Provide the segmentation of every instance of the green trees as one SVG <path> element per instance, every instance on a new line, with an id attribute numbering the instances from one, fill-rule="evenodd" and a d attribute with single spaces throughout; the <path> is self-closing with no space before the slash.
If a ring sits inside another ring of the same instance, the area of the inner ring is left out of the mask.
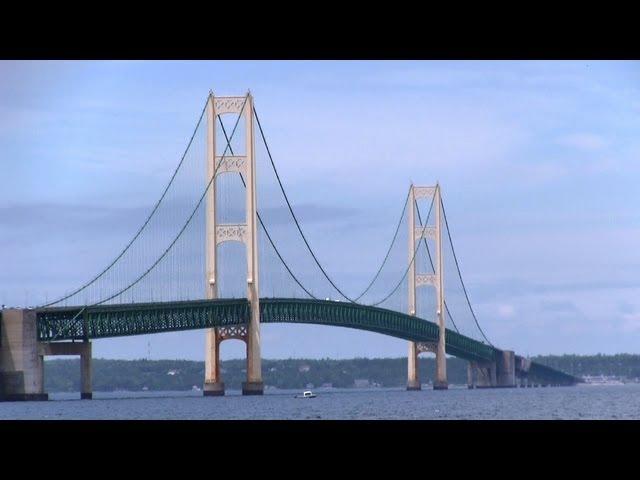
<path id="1" fill-rule="evenodd" d="M 399 387 L 406 385 L 406 358 L 396 358 L 376 359 L 358 358 L 345 360 L 322 359 L 318 360 L 304 359 L 263 360 L 263 380 L 265 385 L 282 389 L 301 389 L 312 383 L 315 388 L 328 385 L 338 388 L 353 388 L 357 379 L 367 380 L 372 386 Z M 204 376 L 204 363 L 184 360 L 115 360 L 93 359 L 93 391 L 141 390 L 145 387 L 149 390 L 191 390 L 194 385 L 201 388 Z M 80 391 L 80 368 L 78 359 L 56 359 L 45 361 L 45 388 L 47 392 L 70 391 Z M 246 364 L 243 359 L 223 361 L 221 367 L 223 379 L 228 389 L 239 389 L 246 378 Z M 450 383 L 466 383 L 466 361 L 453 358 L 448 363 Z M 426 383 L 432 380 L 435 369 L 434 358 L 420 358 L 420 369 L 422 381 Z"/>
<path id="2" fill-rule="evenodd" d="M 636 379 L 640 378 L 640 355 L 630 354 L 605 355 L 601 354 L 584 356 L 569 354 L 558 356 L 545 356 L 533 357 L 532 359 L 540 363 L 566 372 L 578 376 L 583 376 L 587 375 L 596 376 L 602 375 L 619 377 L 629 379 Z"/>
<path id="3" fill-rule="evenodd" d="M 402 387 L 406 386 L 407 358 L 356 358 L 343 360 L 323 359 L 301 359 L 263 360 L 263 380 L 265 385 L 282 389 L 302 389 L 311 384 L 316 388 L 329 384 L 336 388 L 353 388 L 357 380 L 367 380 L 370 386 L 393 387 Z M 191 390 L 193 386 L 202 387 L 204 375 L 204 363 L 184 360 L 115 360 L 93 359 L 93 391 L 106 391 L 123 390 L 140 391 L 145 387 L 149 390 Z M 577 376 L 592 375 L 605 375 L 631 379 L 640 378 L 640 355 L 620 354 L 611 356 L 603 355 L 583 356 L 573 355 L 551 356 L 538 356 L 531 359 Z M 45 361 L 45 387 L 47 392 L 80 391 L 80 368 L 78 359 L 57 359 Z M 223 379 L 228 389 L 239 389 L 246 376 L 246 362 L 242 359 L 223 361 L 221 366 Z M 466 384 L 467 361 L 449 357 L 447 367 L 450 384 Z M 432 357 L 421 357 L 419 369 L 422 382 L 427 383 L 433 380 L 436 360 Z"/>

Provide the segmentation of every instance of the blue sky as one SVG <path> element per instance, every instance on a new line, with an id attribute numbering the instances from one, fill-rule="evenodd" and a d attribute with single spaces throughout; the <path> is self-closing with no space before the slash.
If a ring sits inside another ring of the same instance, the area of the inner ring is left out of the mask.
<path id="1" fill-rule="evenodd" d="M 410 181 L 420 184 L 441 183 L 454 238 L 471 298 L 487 335 L 499 346 L 510 347 L 523 354 L 639 352 L 640 338 L 640 226 L 638 182 L 640 178 L 640 64 L 636 62 L 559 61 L 543 62 L 360 62 L 342 61 L 268 62 L 4 62 L 0 63 L 0 301 L 12 305 L 38 302 L 45 293 L 50 298 L 91 276 L 124 245 L 164 187 L 183 150 L 209 89 L 220 95 L 240 95 L 250 88 L 293 204 L 335 217 L 331 236 L 313 244 L 331 272 L 360 286 L 366 283 L 389 238 Z M 405 356 L 407 342 L 369 333 L 312 326 L 263 325 L 263 355 L 268 358 L 297 357 Z M 150 342 L 152 358 L 203 358 L 204 340 L 202 331 L 96 341 L 95 357 L 134 358 L 145 356 Z M 238 357 L 244 351 L 239 341 L 223 345 L 223 358 Z M 323 231 L 309 225 L 311 240 Z M 352 268 L 344 259 L 358 257 Z"/>

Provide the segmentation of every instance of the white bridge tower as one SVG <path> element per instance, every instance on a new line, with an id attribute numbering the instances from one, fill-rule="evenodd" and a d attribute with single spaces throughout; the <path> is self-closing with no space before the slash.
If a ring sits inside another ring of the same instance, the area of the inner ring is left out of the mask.
<path id="1" fill-rule="evenodd" d="M 408 313 L 415 316 L 417 311 L 416 302 L 416 287 L 429 286 L 436 288 L 436 315 L 439 328 L 438 341 L 433 343 L 409 341 L 408 362 L 408 375 L 407 390 L 421 390 L 418 368 L 418 355 L 423 352 L 432 352 L 436 354 L 436 377 L 433 385 L 434 389 L 443 390 L 448 388 L 446 366 L 445 341 L 445 315 L 443 273 L 442 238 L 441 231 L 442 219 L 441 196 L 439 183 L 433 187 L 422 187 L 411 185 L 409 196 L 409 225 L 408 258 L 409 263 L 408 280 Z M 435 272 L 431 274 L 417 273 L 416 264 L 416 241 L 420 242 L 423 238 L 435 240 Z M 415 215 L 416 201 L 421 198 L 433 198 L 433 204 L 435 208 L 435 226 L 424 225 L 420 227 L 416 227 Z"/>
<path id="2" fill-rule="evenodd" d="M 261 395 L 263 391 L 261 368 L 260 335 L 260 319 L 258 277 L 256 171 L 255 152 L 253 97 L 249 93 L 244 97 L 216 97 L 211 93 L 207 107 L 207 183 L 215 175 L 206 196 L 206 297 L 211 300 L 218 297 L 217 254 L 217 245 L 229 241 L 237 241 L 245 244 L 247 263 L 247 297 L 250 303 L 250 317 L 248 325 L 241 325 L 208 329 L 206 335 L 205 378 L 203 391 L 204 395 L 224 395 L 225 389 L 220 373 L 219 347 L 222 341 L 233 338 L 243 340 L 246 345 L 247 367 L 247 381 L 242 383 L 242 394 L 247 395 Z M 243 175 L 246 185 L 246 222 L 239 224 L 216 224 L 216 180 L 218 176 L 226 173 L 239 173 Z M 216 123 L 218 115 L 243 113 L 245 124 L 246 146 L 244 155 L 226 155 L 227 148 L 221 156 L 216 154 Z"/>

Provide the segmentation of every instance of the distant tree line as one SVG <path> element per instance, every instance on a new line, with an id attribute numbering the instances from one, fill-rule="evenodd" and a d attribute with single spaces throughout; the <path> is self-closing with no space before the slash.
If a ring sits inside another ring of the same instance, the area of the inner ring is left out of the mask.
<path id="1" fill-rule="evenodd" d="M 304 359 L 262 360 L 263 380 L 265 385 L 282 389 L 299 389 L 311 384 L 315 388 L 327 385 L 338 388 L 348 388 L 367 383 L 371 386 L 392 387 L 406 385 L 407 358 L 375 359 L 358 358 L 349 360 L 315 359 Z M 149 390 L 190 390 L 194 386 L 202 388 L 204 376 L 204 362 L 180 360 L 121 360 L 93 359 L 93 391 L 136 390 L 145 388 Z M 80 365 L 78 359 L 53 359 L 45 361 L 45 387 L 48 392 L 71 391 L 80 391 Z M 246 361 L 238 359 L 223 361 L 221 367 L 223 380 L 228 389 L 240 389 L 242 382 L 246 380 Z M 466 383 L 466 362 L 452 357 L 448 362 L 448 376 L 451 383 Z M 435 358 L 420 358 L 420 376 L 423 383 L 432 382 L 435 370 Z"/>
<path id="2" fill-rule="evenodd" d="M 598 376 L 602 375 L 616 377 L 623 379 L 636 379 L 640 378 L 640 355 L 632 354 L 625 354 L 605 355 L 601 354 L 593 355 L 582 355 L 567 354 L 559 356 L 553 355 L 532 357 L 533 360 L 545 365 L 558 369 L 577 376 Z"/>
<path id="3" fill-rule="evenodd" d="M 407 358 L 385 358 L 377 359 L 357 358 L 344 360 L 322 359 L 301 359 L 263 360 L 263 380 L 266 386 L 284 389 L 302 389 L 312 384 L 314 389 L 325 385 L 340 388 L 361 386 L 400 387 L 406 385 Z M 108 391 L 121 390 L 138 391 L 144 388 L 151 390 L 191 390 L 194 386 L 202 388 L 204 376 L 204 362 L 180 360 L 121 360 L 93 359 L 93 391 Z M 531 359 L 577 376 L 592 375 L 604 375 L 625 378 L 640 378 L 640 355 L 621 354 L 584 356 L 572 355 L 534 357 Z M 78 359 L 55 359 L 45 361 L 45 387 L 48 392 L 80 391 L 80 367 Z M 224 381 L 228 389 L 239 389 L 246 378 L 246 363 L 243 359 L 222 361 L 221 368 Z M 467 384 L 467 362 L 457 358 L 449 358 L 447 363 L 448 379 L 451 384 Z M 421 381 L 426 384 L 433 381 L 435 370 L 435 358 L 420 358 L 419 368 Z"/>

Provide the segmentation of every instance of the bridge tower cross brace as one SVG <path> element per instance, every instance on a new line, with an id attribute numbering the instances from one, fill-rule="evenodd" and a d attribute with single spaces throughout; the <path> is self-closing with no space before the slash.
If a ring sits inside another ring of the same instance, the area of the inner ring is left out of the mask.
<path id="1" fill-rule="evenodd" d="M 218 297 L 217 246 L 228 241 L 237 241 L 245 244 L 247 255 L 247 295 L 250 305 L 250 318 L 247 325 L 238 325 L 208 329 L 206 335 L 205 376 L 203 392 L 205 396 L 213 396 L 224 395 L 225 389 L 220 373 L 219 347 L 221 342 L 228 339 L 239 339 L 245 341 L 247 360 L 247 381 L 242 383 L 242 394 L 247 395 L 263 395 L 263 386 L 261 370 L 258 256 L 256 172 L 253 97 L 248 92 L 245 97 L 216 97 L 211 93 L 207 106 L 207 183 L 215 175 L 206 196 L 206 298 L 214 299 Z M 216 217 L 216 181 L 218 176 L 226 173 L 239 173 L 243 175 L 246 185 L 246 222 L 241 224 L 218 224 Z M 217 115 L 240 113 L 244 116 L 246 142 L 245 155 L 229 155 L 227 148 L 221 156 L 216 154 Z"/>
<path id="2" fill-rule="evenodd" d="M 409 268 L 408 277 L 408 314 L 415 316 L 417 312 L 416 297 L 416 288 L 423 286 L 431 286 L 435 288 L 437 304 L 436 309 L 437 322 L 439 327 L 438 341 L 434 343 L 418 342 L 410 341 L 408 352 L 408 375 L 407 390 L 421 390 L 421 383 L 419 378 L 418 357 L 421 352 L 432 352 L 436 354 L 436 377 L 433 385 L 433 389 L 442 390 L 448 388 L 446 367 L 445 336 L 446 327 L 444 313 L 444 278 L 442 248 L 442 236 L 441 232 L 442 220 L 441 195 L 439 183 L 432 187 L 419 187 L 412 184 L 409 193 L 409 213 L 408 224 L 409 228 L 408 253 Z M 420 242 L 424 238 L 435 240 L 435 273 L 431 274 L 417 273 L 415 258 L 416 258 L 416 241 Z M 415 201 L 421 198 L 433 198 L 435 210 L 435 225 L 417 227 L 415 217 Z"/>

